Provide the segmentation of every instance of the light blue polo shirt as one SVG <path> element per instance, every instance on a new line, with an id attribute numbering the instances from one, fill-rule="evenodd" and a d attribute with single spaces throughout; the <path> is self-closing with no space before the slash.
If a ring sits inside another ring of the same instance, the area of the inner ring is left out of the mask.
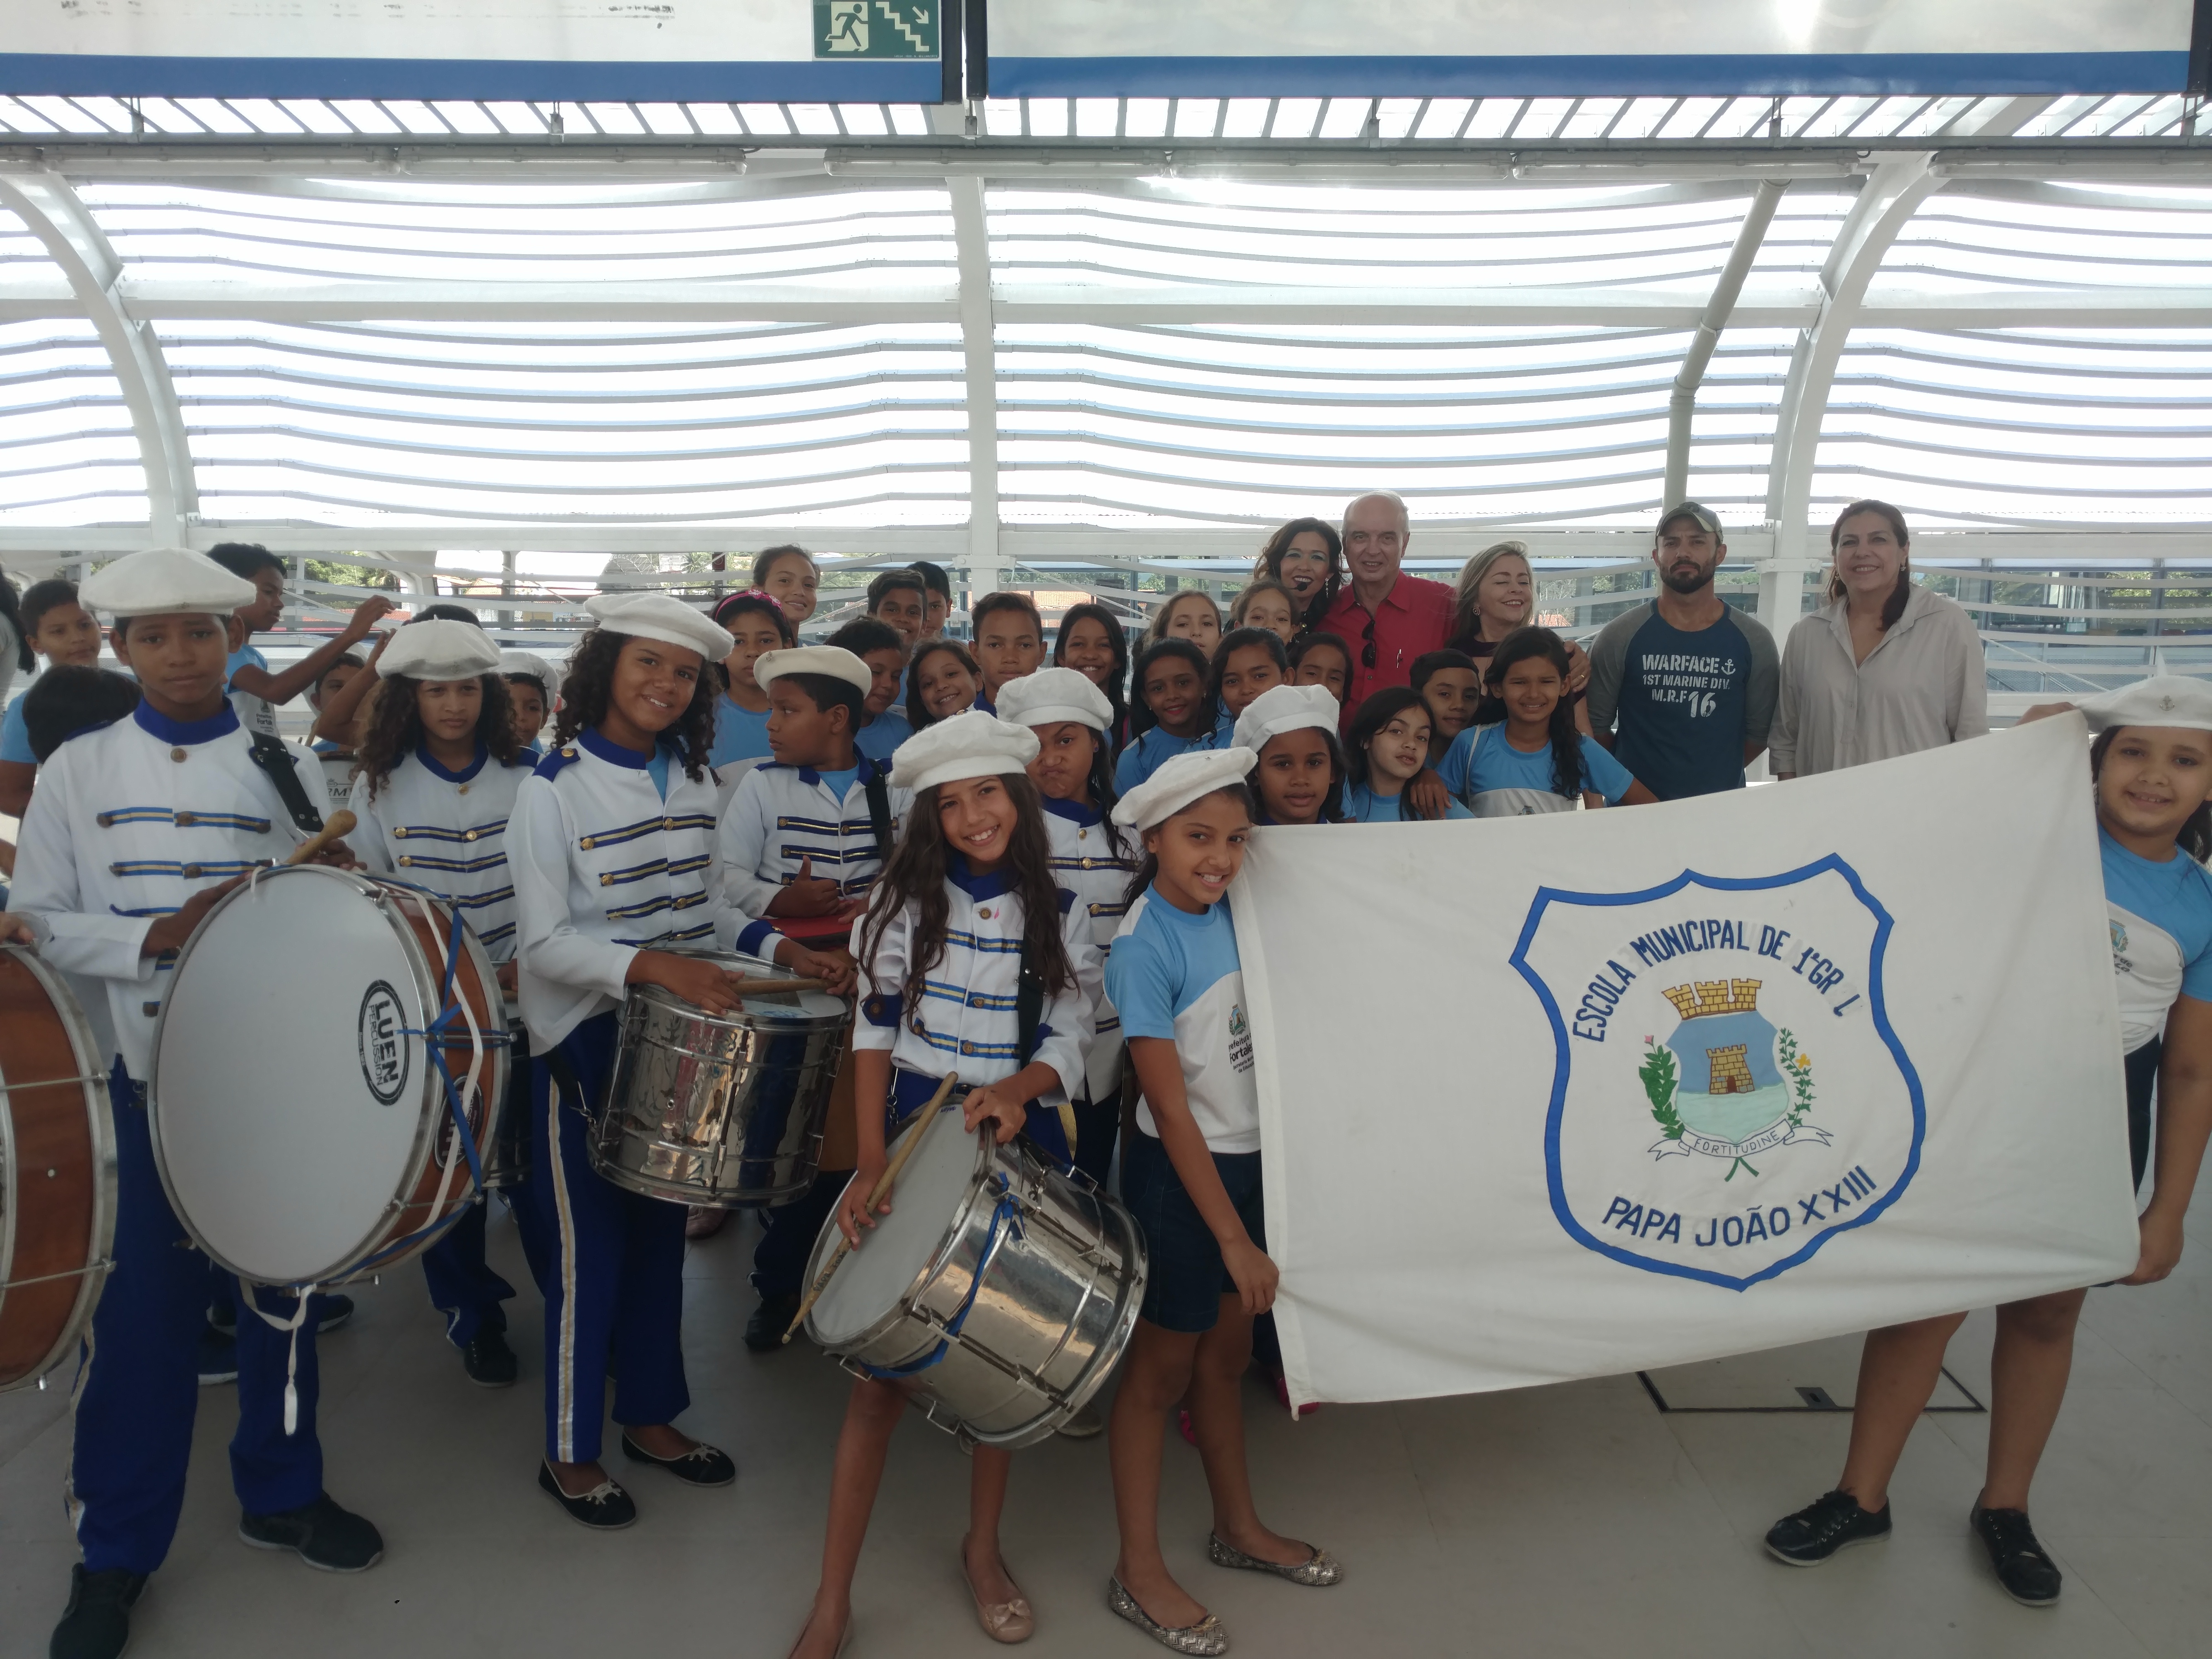
<path id="1" fill-rule="evenodd" d="M 1520 751 L 1507 740 L 1504 721 L 1465 729 L 1453 742 L 1437 770 L 1452 796 L 1467 803 L 1476 817 L 1517 816 L 1575 810 L 1577 799 L 1556 794 L 1553 787 L 1553 749 L 1549 742 L 1536 751 Z M 1598 793 L 1609 804 L 1617 804 L 1636 781 L 1625 767 L 1592 738 L 1580 737 L 1582 789 Z"/>
<path id="2" fill-rule="evenodd" d="M 1197 915 L 1181 910 L 1161 896 L 1154 886 L 1129 907 L 1106 962 L 1107 997 L 1121 1018 L 1124 1036 L 1170 1039 L 1176 1045 L 1190 1110 L 1211 1152 L 1232 1154 L 1258 1152 L 1261 1146 L 1251 1036 L 1232 918 L 1225 899 Z M 1158 1138 L 1148 1103 L 1139 1104 L 1135 1116 L 1143 1132 Z"/>
<path id="3" fill-rule="evenodd" d="M 2179 996 L 2212 1003 L 2212 875 L 2177 847 L 2168 861 L 2148 860 L 2122 845 L 2100 827 L 2100 848 L 2122 1027 L 2124 1053 L 2130 1053 L 2162 1033 L 2167 1015 Z"/>

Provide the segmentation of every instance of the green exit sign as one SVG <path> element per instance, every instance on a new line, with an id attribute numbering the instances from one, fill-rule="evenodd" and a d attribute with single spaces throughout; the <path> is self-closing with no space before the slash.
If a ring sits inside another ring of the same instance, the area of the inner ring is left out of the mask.
<path id="1" fill-rule="evenodd" d="M 937 0 L 814 0 L 814 57 L 817 60 L 855 59 L 935 59 L 939 53 L 939 9 Z"/>

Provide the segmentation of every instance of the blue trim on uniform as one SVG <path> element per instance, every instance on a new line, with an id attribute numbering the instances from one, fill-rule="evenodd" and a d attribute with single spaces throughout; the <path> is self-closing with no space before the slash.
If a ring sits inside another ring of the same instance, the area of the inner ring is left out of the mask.
<path id="1" fill-rule="evenodd" d="M 1041 802 L 1045 811 L 1082 828 L 1092 827 L 1103 823 L 1105 815 L 1103 811 L 1087 803 L 1044 797 Z"/>
<path id="2" fill-rule="evenodd" d="M 482 770 L 489 757 L 487 747 L 480 738 L 476 744 L 474 757 L 466 769 L 458 771 L 448 769 L 433 757 L 427 745 L 418 746 L 415 758 L 434 776 L 448 782 L 459 784 L 469 782 Z"/>
<path id="3" fill-rule="evenodd" d="M 642 771 L 650 766 L 652 757 L 648 754 L 641 754 L 611 741 L 595 729 L 580 732 L 576 741 L 594 757 L 615 765 Z"/>
<path id="4" fill-rule="evenodd" d="M 1083 95 L 1208 96 L 1630 95 L 2002 94 L 2179 92 L 2186 86 L 2189 53 L 2182 51 L 2116 52 L 1734 53 L 1372 56 L 1151 55 L 990 58 L 990 95 L 998 98 Z"/>
<path id="5" fill-rule="evenodd" d="M 941 97 L 943 70 L 939 58 L 819 62 L 811 60 L 605 61 L 197 56 L 160 54 L 0 53 L 0 82 L 11 91 L 52 95 L 534 100 L 934 103 Z"/>
<path id="6" fill-rule="evenodd" d="M 1009 890 L 1002 866 L 980 877 L 971 873 L 965 856 L 957 853 L 948 854 L 946 878 L 958 887 L 972 900 L 979 902 L 1000 896 Z"/>
<path id="7" fill-rule="evenodd" d="M 543 757 L 532 769 L 532 775 L 550 781 L 555 779 L 562 769 L 576 762 L 580 757 L 580 751 L 573 745 L 565 745 L 555 749 Z"/>
<path id="8" fill-rule="evenodd" d="M 773 957 L 761 948 L 779 936 L 778 930 L 765 919 L 750 921 L 737 934 L 736 949 L 739 953 L 758 957 L 773 962 Z"/>
<path id="9" fill-rule="evenodd" d="M 240 728 L 235 709 L 226 701 L 218 714 L 198 721 L 179 721 L 161 714 L 143 698 L 131 716 L 141 728 L 161 742 L 183 747 L 213 741 Z"/>

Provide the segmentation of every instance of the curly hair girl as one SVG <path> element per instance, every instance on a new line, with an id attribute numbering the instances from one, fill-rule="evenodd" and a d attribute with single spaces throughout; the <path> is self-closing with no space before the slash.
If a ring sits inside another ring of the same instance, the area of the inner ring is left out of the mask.
<path id="1" fill-rule="evenodd" d="M 379 679 L 361 719 L 361 735 L 357 748 L 356 775 L 366 777 L 372 801 L 394 769 L 423 744 L 425 733 L 418 693 L 428 682 L 397 673 Z M 514 732 L 506 681 L 496 672 L 474 677 L 482 687 L 482 700 L 473 736 L 501 767 L 514 764 L 520 748 Z"/>
<path id="2" fill-rule="evenodd" d="M 595 628 L 584 635 L 574 651 L 562 690 L 562 705 L 558 715 L 554 741 L 556 748 L 570 744 L 580 732 L 599 726 L 610 713 L 616 662 L 635 636 Z M 702 661 L 688 707 L 659 735 L 680 750 L 686 775 L 695 781 L 703 779 L 713 743 L 714 698 L 720 694 L 716 665 Z"/>

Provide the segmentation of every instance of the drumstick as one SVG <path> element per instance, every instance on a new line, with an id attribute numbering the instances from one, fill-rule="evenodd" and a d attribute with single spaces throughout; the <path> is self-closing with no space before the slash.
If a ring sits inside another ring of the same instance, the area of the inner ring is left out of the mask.
<path id="1" fill-rule="evenodd" d="M 288 865 L 303 865 L 321 853 L 332 842 L 351 832 L 357 825 L 356 816 L 346 809 L 338 809 L 332 813 L 323 828 L 294 850 L 286 861 Z"/>
<path id="2" fill-rule="evenodd" d="M 957 1073 L 948 1073 L 922 1110 L 921 1120 L 896 1153 L 870 1193 L 866 1210 L 872 1214 L 891 1192 L 901 1172 L 916 1152 L 946 1097 L 957 1081 Z M 787 1345 L 800 1328 L 852 1246 L 841 1236 L 828 1262 L 810 1288 L 781 1342 Z"/>

